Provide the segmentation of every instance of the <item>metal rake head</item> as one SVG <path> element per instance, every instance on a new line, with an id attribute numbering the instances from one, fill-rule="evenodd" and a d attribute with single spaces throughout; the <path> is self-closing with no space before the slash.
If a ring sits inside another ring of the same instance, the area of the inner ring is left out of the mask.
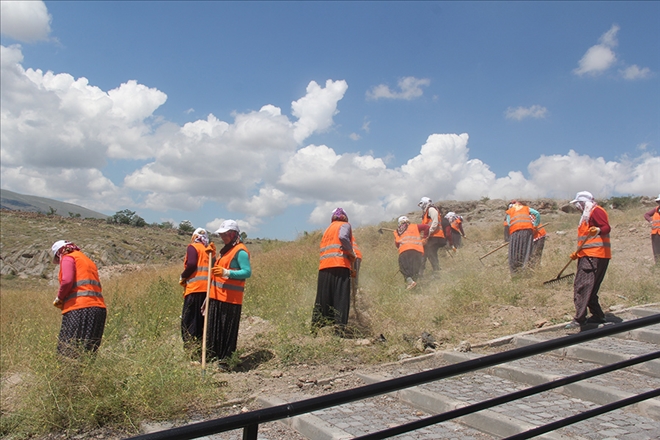
<path id="1" fill-rule="evenodd" d="M 563 282 L 568 281 L 574 277 L 575 276 L 574 272 L 566 275 L 559 277 L 543 282 L 543 285 L 549 285 L 558 284 Z"/>

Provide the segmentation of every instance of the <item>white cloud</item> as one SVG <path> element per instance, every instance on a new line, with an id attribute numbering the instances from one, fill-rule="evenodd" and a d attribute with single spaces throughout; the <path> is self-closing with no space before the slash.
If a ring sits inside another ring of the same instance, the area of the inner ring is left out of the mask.
<path id="1" fill-rule="evenodd" d="M 399 79 L 398 84 L 400 91 L 394 91 L 389 88 L 389 86 L 382 84 L 375 86 L 370 90 L 366 92 L 367 99 L 377 100 L 382 98 L 389 99 L 396 99 L 411 100 L 420 97 L 423 93 L 422 86 L 427 86 L 431 83 L 429 79 L 418 79 L 414 77 L 406 77 Z"/>
<path id="2" fill-rule="evenodd" d="M 619 26 L 613 24 L 610 29 L 600 37 L 599 44 L 593 46 L 588 49 L 584 56 L 580 59 L 578 67 L 573 72 L 580 76 L 587 74 L 593 76 L 598 75 L 609 69 L 615 63 L 617 59 L 616 55 L 612 49 L 618 45 L 616 35 L 619 30 Z"/>
<path id="3" fill-rule="evenodd" d="M 233 121 L 223 121 L 212 115 L 181 125 L 157 120 L 153 113 L 166 101 L 165 93 L 130 80 L 107 92 L 88 83 L 87 79 L 23 68 L 20 47 L 1 47 L 1 168 L 3 189 L 61 199 L 108 213 L 122 208 L 194 211 L 216 202 L 236 214 L 242 229 L 253 234 L 270 217 L 283 214 L 291 206 L 314 205 L 308 221 L 325 226 L 332 210 L 339 205 L 346 209 L 353 224 L 362 225 L 387 220 L 417 209 L 416 203 L 422 195 L 437 199 L 475 200 L 484 197 L 497 198 L 572 197 L 576 191 L 588 190 L 599 196 L 621 193 L 654 194 L 660 186 L 660 158 L 647 153 L 634 160 L 607 161 L 569 151 L 566 155 L 540 156 L 526 170 L 514 170 L 499 179 L 482 160 L 470 157 L 468 134 L 431 134 L 419 150 L 400 167 L 388 167 L 388 157 L 380 158 L 371 153 L 338 153 L 328 145 L 301 145 L 310 134 L 331 129 L 338 105 L 348 87 L 345 81 L 327 80 L 324 88 L 311 81 L 304 96 L 292 103 L 292 113 L 297 119 L 286 117 L 279 108 L 269 103 L 258 110 L 232 114 Z M 122 182 L 114 183 L 102 172 L 109 161 L 133 167 Z M 541 106 L 513 110 L 511 114 L 538 117 L 546 112 Z M 215 231 L 223 219 L 217 218 L 206 226 Z M 368 132 L 369 123 L 365 120 L 363 129 Z"/>
<path id="4" fill-rule="evenodd" d="M 538 119 L 545 118 L 547 114 L 547 108 L 539 105 L 533 105 L 530 107 L 520 107 L 514 108 L 510 107 L 506 109 L 505 116 L 508 119 L 512 119 L 520 121 L 527 118 L 531 118 Z"/>
<path id="5" fill-rule="evenodd" d="M 299 143 L 315 132 L 322 132 L 328 129 L 333 123 L 333 116 L 338 113 L 337 104 L 343 97 L 348 87 L 346 81 L 338 81 L 326 80 L 326 88 L 321 88 L 316 82 L 311 81 L 307 87 L 307 95 L 292 103 L 292 114 L 299 119 L 295 124 L 294 138 Z"/>
<path id="6" fill-rule="evenodd" d="M 362 138 L 361 137 L 359 134 L 355 133 L 351 133 L 349 136 L 350 139 L 356 141 Z"/>
<path id="7" fill-rule="evenodd" d="M 48 11 L 44 1 L 0 1 L 0 27 L 2 34 L 18 41 L 29 43 L 43 40 L 47 40 L 51 30 L 50 25 L 52 18 Z"/>
<path id="8" fill-rule="evenodd" d="M 636 65 L 631 65 L 620 71 L 623 78 L 627 80 L 633 80 L 649 78 L 651 76 L 651 72 L 649 68 L 641 68 Z"/>

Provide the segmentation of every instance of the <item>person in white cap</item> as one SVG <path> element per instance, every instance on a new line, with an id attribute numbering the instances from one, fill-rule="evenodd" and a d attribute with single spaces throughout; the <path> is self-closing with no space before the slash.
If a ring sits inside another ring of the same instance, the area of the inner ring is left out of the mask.
<path id="1" fill-rule="evenodd" d="M 191 360 L 198 362 L 201 358 L 201 345 L 203 334 L 203 327 L 204 319 L 201 308 L 205 300 L 209 273 L 216 251 L 214 243 L 210 242 L 207 230 L 198 227 L 193 233 L 184 258 L 184 269 L 179 278 L 179 282 L 184 288 L 184 299 L 181 320 L 181 332 L 185 350 L 190 354 Z"/>
<path id="2" fill-rule="evenodd" d="M 566 327 L 568 329 L 581 328 L 589 323 L 598 325 L 607 323 L 605 315 L 599 303 L 598 292 L 607 270 L 611 258 L 610 233 L 611 229 L 606 211 L 596 203 L 592 194 L 586 191 L 577 192 L 575 199 L 569 202 L 582 212 L 578 227 L 578 244 L 579 250 L 571 254 L 571 259 L 578 259 L 574 285 L 574 304 L 576 312 L 574 318 Z M 587 319 L 587 310 L 592 313 Z"/>
<path id="3" fill-rule="evenodd" d="M 439 249 L 447 244 L 447 240 L 445 234 L 445 230 L 449 223 L 444 217 L 441 209 L 433 204 L 431 199 L 427 197 L 422 197 L 418 205 L 422 210 L 422 224 L 429 225 L 429 232 L 424 244 L 424 262 L 422 266 L 422 273 L 423 273 L 426 260 L 430 261 L 432 268 L 432 278 L 440 269 L 438 255 Z"/>
<path id="4" fill-rule="evenodd" d="M 212 271 L 213 275 L 210 295 L 207 335 L 207 348 L 210 359 L 222 361 L 230 357 L 236 351 L 242 305 L 246 281 L 252 274 L 249 251 L 241 239 L 239 226 L 235 220 L 225 220 L 215 233 L 219 235 L 224 244 L 218 253 L 218 258 L 213 267 Z"/>
<path id="5" fill-rule="evenodd" d="M 312 313 L 311 332 L 315 335 L 321 327 L 333 324 L 336 336 L 345 336 L 345 330 L 347 325 L 350 308 L 351 284 L 351 272 L 354 268 L 356 257 L 353 247 L 352 229 L 345 211 L 341 208 L 336 208 L 331 215 L 331 222 L 324 232 L 320 245 L 320 258 L 317 285 L 317 293 Z"/>
<path id="6" fill-rule="evenodd" d="M 59 289 L 53 305 L 61 310 L 62 320 L 58 341 L 57 350 L 60 355 L 71 358 L 78 358 L 83 351 L 93 353 L 97 351 L 101 343 L 107 314 L 106 306 L 102 295 L 102 288 L 95 263 L 84 254 L 74 243 L 60 239 L 52 245 L 51 250 L 54 264 L 59 264 Z"/>
<path id="7" fill-rule="evenodd" d="M 424 260 L 424 253 L 423 240 L 427 237 L 429 229 L 429 225 L 419 224 L 411 224 L 407 216 L 400 216 L 398 220 L 397 230 L 393 232 L 395 244 L 398 249 L 399 254 L 398 258 L 399 270 L 403 276 L 409 291 L 418 285 L 415 279 L 419 276 Z"/>
<path id="8" fill-rule="evenodd" d="M 653 209 L 644 214 L 644 218 L 650 223 L 651 227 L 651 237 L 652 249 L 655 262 L 656 265 L 660 264 L 660 194 L 655 200 L 657 204 Z"/>

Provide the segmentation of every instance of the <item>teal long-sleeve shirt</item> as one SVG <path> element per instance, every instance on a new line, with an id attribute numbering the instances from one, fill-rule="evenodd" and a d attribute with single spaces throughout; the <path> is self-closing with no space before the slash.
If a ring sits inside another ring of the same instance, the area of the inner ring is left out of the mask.
<path id="1" fill-rule="evenodd" d="M 229 267 L 230 272 L 229 277 L 231 279 L 248 279 L 251 275 L 251 268 L 250 261 L 248 253 L 243 250 L 239 250 L 231 261 Z"/>

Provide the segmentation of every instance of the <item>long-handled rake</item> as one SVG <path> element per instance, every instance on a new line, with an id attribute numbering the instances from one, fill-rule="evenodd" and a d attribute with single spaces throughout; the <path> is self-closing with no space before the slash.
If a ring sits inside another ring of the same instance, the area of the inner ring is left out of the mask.
<path id="1" fill-rule="evenodd" d="M 202 348 L 202 355 L 201 367 L 202 377 L 206 376 L 205 375 L 206 363 L 207 339 L 208 317 L 209 312 L 210 292 L 211 284 L 212 266 L 212 250 L 207 250 L 208 256 L 208 268 L 207 283 L 206 298 L 204 304 L 204 320 L 203 325 Z"/>
<path id="2" fill-rule="evenodd" d="M 569 260 L 566 264 L 561 270 L 556 277 L 550 280 L 543 282 L 543 285 L 556 284 L 561 282 L 566 281 L 574 277 L 576 273 L 572 273 L 562 276 L 562 274 L 567 268 L 573 260 L 569 258 Z M 586 238 L 577 248 L 576 253 L 580 251 L 586 242 Z"/>
<path id="3" fill-rule="evenodd" d="M 505 247 L 509 245 L 509 242 L 505 242 L 505 243 L 501 245 L 489 252 L 480 257 L 479 256 L 479 261 L 483 263 L 481 260 L 486 257 Z"/>

